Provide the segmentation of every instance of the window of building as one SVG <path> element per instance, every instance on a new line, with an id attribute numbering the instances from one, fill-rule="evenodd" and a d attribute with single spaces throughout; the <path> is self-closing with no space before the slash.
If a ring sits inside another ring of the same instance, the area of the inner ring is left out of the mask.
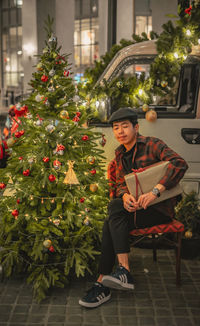
<path id="1" fill-rule="evenodd" d="M 151 1 L 149 0 L 142 0 L 144 1 L 139 0 L 135 0 L 135 32 L 137 35 L 141 35 L 144 31 L 146 33 L 149 38 L 149 35 L 152 30 L 152 20 L 151 5 Z"/>
<path id="2" fill-rule="evenodd" d="M 75 64 L 75 79 L 79 82 L 83 74 L 86 68 L 92 66 L 95 60 L 99 59 L 99 45 L 98 34 L 99 30 L 98 11 L 98 0 L 75 0 L 75 20 L 74 43 L 74 50 L 75 58 L 74 56 Z"/>
<path id="3" fill-rule="evenodd" d="M 2 87 L 4 95 L 8 92 L 17 89 L 21 90 L 22 88 L 23 81 L 22 50 L 22 27 L 21 14 L 22 0 L 3 0 L 0 2 L 1 10 L 0 14 L 1 16 L 1 59 Z"/>
<path id="4" fill-rule="evenodd" d="M 135 32 L 137 35 L 141 35 L 144 31 L 146 33 L 149 38 L 150 34 L 151 30 L 152 32 L 152 16 L 136 16 L 136 21 Z"/>

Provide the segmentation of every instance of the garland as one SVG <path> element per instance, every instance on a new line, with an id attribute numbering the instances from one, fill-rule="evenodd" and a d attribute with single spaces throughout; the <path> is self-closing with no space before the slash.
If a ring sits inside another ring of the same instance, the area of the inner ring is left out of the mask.
<path id="1" fill-rule="evenodd" d="M 170 15 L 169 16 L 176 19 L 176 27 L 170 19 L 163 27 L 163 32 L 158 36 L 155 32 L 151 32 L 150 39 L 156 39 L 157 51 L 157 55 L 150 67 L 150 74 L 147 79 L 143 73 L 139 76 L 134 75 L 128 78 L 121 76 L 115 78 L 109 83 L 104 80 L 104 84 L 95 86 L 96 82 L 116 53 L 124 47 L 139 42 L 149 40 L 145 32 L 140 36 L 133 34 L 131 41 L 121 40 L 119 45 L 114 45 L 109 52 L 102 56 L 100 61 L 96 61 L 94 67 L 86 70 L 84 77 L 84 82 L 79 84 L 78 86 L 81 97 L 85 100 L 85 106 L 88 113 L 92 111 L 94 115 L 98 118 L 97 110 L 101 101 L 104 104 L 110 97 L 112 100 L 112 110 L 114 111 L 123 106 L 138 107 L 142 106 L 145 111 L 149 104 L 153 102 L 153 96 L 164 96 L 171 93 L 179 75 L 183 64 L 192 50 L 192 46 L 200 44 L 200 0 L 193 1 L 190 6 L 184 10 L 179 4 L 178 9 L 178 16 Z"/>

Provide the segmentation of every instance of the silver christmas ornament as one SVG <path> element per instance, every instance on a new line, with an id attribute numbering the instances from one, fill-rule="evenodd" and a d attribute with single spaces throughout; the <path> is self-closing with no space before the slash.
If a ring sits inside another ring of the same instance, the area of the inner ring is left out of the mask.
<path id="1" fill-rule="evenodd" d="M 53 86 L 50 86 L 48 89 L 49 92 L 54 92 L 54 90 L 55 90 Z"/>
<path id="2" fill-rule="evenodd" d="M 50 43 L 56 42 L 56 37 L 52 36 L 51 36 L 48 41 Z"/>
<path id="3" fill-rule="evenodd" d="M 55 70 L 53 69 L 52 68 L 49 72 L 49 74 L 51 77 L 55 75 Z"/>
<path id="4" fill-rule="evenodd" d="M 52 132 L 56 129 L 55 128 L 52 124 L 48 124 L 50 125 L 47 125 L 46 129 L 48 132 Z"/>
<path id="5" fill-rule="evenodd" d="M 34 160 L 33 158 L 30 158 L 28 161 L 29 164 L 33 164 Z"/>
<path id="6" fill-rule="evenodd" d="M 42 100 L 42 96 L 39 94 L 35 96 L 35 98 L 36 102 L 40 102 Z"/>
<path id="7" fill-rule="evenodd" d="M 75 102 L 79 102 L 80 98 L 78 95 L 75 95 L 73 98 L 74 103 Z"/>
<path id="8" fill-rule="evenodd" d="M 35 122 L 36 127 L 37 126 L 41 126 L 43 124 L 43 120 L 39 119 Z"/>

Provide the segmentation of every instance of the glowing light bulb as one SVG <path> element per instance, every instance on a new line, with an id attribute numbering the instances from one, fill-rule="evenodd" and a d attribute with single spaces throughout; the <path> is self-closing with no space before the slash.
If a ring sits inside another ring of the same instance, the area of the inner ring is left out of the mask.
<path id="1" fill-rule="evenodd" d="M 139 95 L 141 95 L 143 94 L 143 90 L 141 89 L 139 89 L 139 93 L 138 91 Z"/>
<path id="2" fill-rule="evenodd" d="M 187 58 L 187 56 L 185 55 L 183 55 L 184 60 L 188 59 Z"/>
<path id="3" fill-rule="evenodd" d="M 175 52 L 174 55 L 174 56 L 177 60 L 179 56 L 177 52 Z"/>
<path id="4" fill-rule="evenodd" d="M 191 32 L 188 28 L 188 30 L 186 30 L 186 34 L 187 36 L 191 36 Z"/>
<path id="5" fill-rule="evenodd" d="M 96 101 L 96 107 L 98 108 L 100 103 L 98 102 L 100 101 Z"/>

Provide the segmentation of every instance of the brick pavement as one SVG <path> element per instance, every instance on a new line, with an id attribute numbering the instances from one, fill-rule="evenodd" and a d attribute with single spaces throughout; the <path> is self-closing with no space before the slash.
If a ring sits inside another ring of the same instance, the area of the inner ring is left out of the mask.
<path id="1" fill-rule="evenodd" d="M 74 326 L 105 326 L 109 325 L 116 326 L 200 326 L 200 260 L 182 260 L 182 286 L 176 289 L 175 280 L 175 260 L 173 250 L 158 250 L 158 263 L 153 263 L 151 250 L 135 248 L 131 251 L 130 258 L 131 267 L 135 280 L 135 291 L 122 291 L 112 290 L 112 296 L 111 300 L 100 307 L 90 310 L 79 306 L 78 301 L 79 297 L 83 295 L 85 291 L 90 285 L 92 280 L 88 281 L 83 279 L 74 281 L 64 289 L 53 289 L 50 295 L 41 304 L 37 304 L 32 297 L 31 286 L 26 284 L 23 277 L 13 277 L 0 283 L 0 326 Z"/>

